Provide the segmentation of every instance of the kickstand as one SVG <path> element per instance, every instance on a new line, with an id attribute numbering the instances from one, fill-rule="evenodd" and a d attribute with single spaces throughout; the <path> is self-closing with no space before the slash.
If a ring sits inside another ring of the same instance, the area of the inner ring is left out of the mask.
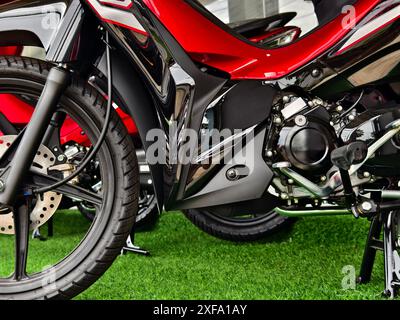
<path id="1" fill-rule="evenodd" d="M 135 232 L 133 230 L 131 234 L 128 238 L 126 242 L 126 244 L 121 251 L 121 255 L 124 255 L 129 252 L 132 253 L 141 254 L 139 255 L 149 256 L 150 254 L 150 252 L 138 246 L 135 246 L 134 243 Z"/>
<path id="2" fill-rule="evenodd" d="M 393 212 L 386 212 L 379 214 L 373 218 L 370 228 L 365 249 L 358 282 L 364 284 L 370 281 L 377 250 L 384 252 L 385 289 L 383 295 L 389 298 L 394 298 L 396 294 L 396 290 L 400 283 L 400 257 L 395 248 L 395 242 L 396 236 L 393 231 L 394 229 L 394 220 L 393 218 L 395 213 Z M 383 226 L 383 240 L 380 240 L 381 231 Z"/>
<path id="3" fill-rule="evenodd" d="M 41 241 L 45 241 L 47 240 L 46 237 L 42 236 L 41 232 L 40 234 L 40 230 L 41 229 L 37 228 L 33 230 L 32 235 L 32 239 L 37 239 Z"/>
<path id="4" fill-rule="evenodd" d="M 42 235 L 40 231 L 40 230 L 39 226 L 38 228 L 34 229 L 32 235 L 32 239 L 37 239 L 41 241 L 45 241 L 48 239 Z M 53 217 L 51 217 L 47 223 L 48 229 L 47 234 L 48 238 L 53 237 L 54 233 L 53 222 Z"/>
<path id="5" fill-rule="evenodd" d="M 53 218 L 52 216 L 48 221 L 47 223 L 48 231 L 47 230 L 48 237 L 53 237 L 54 233 L 54 229 Z"/>
<path id="6" fill-rule="evenodd" d="M 364 284 L 370 282 L 374 263 L 375 261 L 376 253 L 378 250 L 383 251 L 383 241 L 379 239 L 382 229 L 382 224 L 383 224 L 381 215 L 377 215 L 372 219 L 370 228 L 367 240 L 363 258 L 360 273 L 358 280 L 359 283 Z"/>

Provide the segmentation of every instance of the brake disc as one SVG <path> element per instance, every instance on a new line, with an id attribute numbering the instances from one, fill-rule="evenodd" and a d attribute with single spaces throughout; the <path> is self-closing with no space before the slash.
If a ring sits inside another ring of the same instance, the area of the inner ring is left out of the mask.
<path id="1" fill-rule="evenodd" d="M 58 193 L 50 191 L 40 195 L 38 195 L 34 198 L 33 203 L 34 207 L 30 215 L 30 229 L 33 230 L 45 224 L 54 214 L 57 210 L 62 200 L 62 195 Z M 33 161 L 32 169 L 42 173 L 47 174 L 47 168 L 54 166 L 56 159 L 52 151 L 45 146 L 41 144 Z M 0 214 L 0 234 L 6 234 L 10 235 L 14 234 L 14 226 L 13 213 L 11 212 L 4 214 Z M 0 157 L 2 157 L 6 151 L 18 136 L 10 135 L 8 136 L 0 136 Z"/>

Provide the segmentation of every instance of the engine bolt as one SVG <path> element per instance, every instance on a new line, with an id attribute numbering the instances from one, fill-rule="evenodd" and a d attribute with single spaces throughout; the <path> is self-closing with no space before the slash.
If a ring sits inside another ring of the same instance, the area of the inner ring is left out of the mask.
<path id="1" fill-rule="evenodd" d="M 290 101 L 290 97 L 288 96 L 283 96 L 282 101 L 285 103 L 289 103 Z"/>
<path id="2" fill-rule="evenodd" d="M 353 115 L 349 115 L 348 117 L 349 121 L 351 121 L 355 120 L 355 116 Z"/>
<path id="3" fill-rule="evenodd" d="M 272 158 L 273 156 L 273 152 L 270 150 L 268 150 L 266 154 L 266 155 L 268 158 Z"/>
<path id="4" fill-rule="evenodd" d="M 325 176 L 321 176 L 320 181 L 322 182 L 326 182 L 327 181 L 327 177 Z"/>
<path id="5" fill-rule="evenodd" d="M 320 76 L 321 74 L 321 70 L 316 68 L 317 69 L 313 69 L 311 73 L 312 77 L 316 78 Z"/>
<path id="6" fill-rule="evenodd" d="M 282 200 L 286 200 L 290 198 L 289 197 L 288 194 L 284 193 L 283 194 L 282 192 L 280 196 Z"/>
<path id="7" fill-rule="evenodd" d="M 5 189 L 5 184 L 3 180 L 0 180 L 0 192 L 3 192 Z"/>
<path id="8" fill-rule="evenodd" d="M 57 158 L 57 159 L 59 162 L 63 162 L 65 159 L 65 155 L 61 154 L 63 155 L 59 155 Z"/>
<path id="9" fill-rule="evenodd" d="M 343 108 L 340 104 L 338 107 L 337 105 L 336 111 L 340 113 L 343 111 Z"/>
<path id="10" fill-rule="evenodd" d="M 362 203 L 361 206 L 362 210 L 365 212 L 370 212 L 372 209 L 372 204 L 370 202 L 366 201 Z"/>
<path id="11" fill-rule="evenodd" d="M 323 103 L 324 102 L 320 99 L 318 98 L 314 98 L 316 99 L 313 99 L 313 103 L 316 105 L 322 105 Z"/>
<path id="12" fill-rule="evenodd" d="M 292 185 L 293 183 L 294 185 L 294 180 L 292 179 L 288 179 L 288 184 Z"/>
<path id="13" fill-rule="evenodd" d="M 296 116 L 295 120 L 295 124 L 300 127 L 302 127 L 306 125 L 307 123 L 307 118 L 303 115 L 300 115 Z"/>
<path id="14" fill-rule="evenodd" d="M 282 119 L 278 117 L 274 119 L 274 123 L 278 125 L 282 124 Z"/>
<path id="15" fill-rule="evenodd" d="M 369 172 L 364 172 L 363 175 L 364 178 L 370 178 L 371 176 Z"/>
<path id="16" fill-rule="evenodd" d="M 233 181 L 237 180 L 238 176 L 238 171 L 234 168 L 229 169 L 226 173 L 226 176 L 228 180 Z"/>

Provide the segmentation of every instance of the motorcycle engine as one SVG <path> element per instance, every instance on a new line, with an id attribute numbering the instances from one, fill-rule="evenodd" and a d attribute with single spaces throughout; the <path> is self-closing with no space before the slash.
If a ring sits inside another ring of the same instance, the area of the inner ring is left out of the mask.
<path id="1" fill-rule="evenodd" d="M 330 154 L 337 146 L 337 137 L 335 131 L 331 125 L 331 116 L 327 109 L 321 105 L 316 105 L 312 102 L 307 102 L 301 98 L 296 98 L 286 105 L 281 111 L 282 118 L 275 118 L 275 122 L 283 122 L 278 135 L 277 151 L 283 161 L 290 162 L 293 167 L 311 174 L 320 174 L 326 172 L 331 167 Z"/>
<path id="2" fill-rule="evenodd" d="M 389 124 L 400 118 L 400 111 L 398 105 L 394 103 L 390 103 L 370 108 L 358 108 L 345 109 L 338 103 L 330 103 L 317 99 L 308 99 L 296 96 L 285 96 L 282 100 L 286 100 L 281 106 L 276 108 L 276 112 L 273 119 L 275 130 L 275 144 L 271 144 L 271 147 L 267 148 L 267 157 L 273 158 L 274 162 L 288 161 L 295 170 L 306 173 L 309 177 L 325 175 L 332 166 L 330 158 L 331 152 L 342 143 L 348 143 L 356 141 L 363 141 L 370 145 L 383 136 Z M 400 157 L 400 135 L 397 135 L 381 147 L 376 153 L 374 157 L 367 161 L 363 169 L 368 172 L 379 177 L 400 176 L 400 168 L 398 164 Z M 272 145 L 277 146 L 276 150 Z"/>

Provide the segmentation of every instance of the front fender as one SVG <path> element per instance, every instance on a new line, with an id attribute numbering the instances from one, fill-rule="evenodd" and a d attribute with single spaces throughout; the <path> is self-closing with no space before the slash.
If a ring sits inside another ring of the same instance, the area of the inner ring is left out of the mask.
<path id="1" fill-rule="evenodd" d="M 0 6 L 0 46 L 39 46 L 44 48 L 47 53 L 47 60 L 54 61 L 64 61 L 67 56 L 69 47 L 68 41 L 72 44 L 77 33 L 71 32 L 71 28 L 79 29 L 84 11 L 79 0 L 48 0 L 39 2 L 35 0 L 17 0 Z"/>

